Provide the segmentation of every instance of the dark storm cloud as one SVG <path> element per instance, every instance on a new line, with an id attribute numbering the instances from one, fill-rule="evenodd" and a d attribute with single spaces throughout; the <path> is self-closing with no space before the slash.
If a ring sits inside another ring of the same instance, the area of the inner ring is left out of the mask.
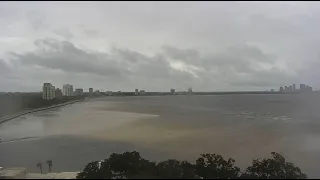
<path id="1" fill-rule="evenodd" d="M 278 3 L 266 2 L 125 2 L 83 2 L 79 3 L 63 2 L 0 2 L 0 57 L 11 66 L 2 66 L 2 71 L 9 70 L 11 74 L 27 81 L 34 81 L 29 83 L 36 88 L 44 81 L 51 81 L 57 83 L 62 83 L 70 81 L 78 81 L 76 77 L 81 77 L 81 86 L 93 86 L 105 82 L 110 87 L 132 89 L 133 86 L 154 90 L 167 90 L 169 86 L 184 89 L 190 87 L 200 90 L 263 90 L 271 88 L 277 88 L 282 84 L 301 83 L 316 84 L 319 73 L 319 51 L 320 39 L 318 35 L 320 27 L 317 22 L 320 18 L 319 9 L 319 3 L 287 2 Z M 14 58 L 5 57 L 7 52 L 14 54 Z M 43 75 L 37 78 L 37 73 Z M 8 82 L 8 86 L 13 85 Z"/>
<path id="2" fill-rule="evenodd" d="M 37 65 L 46 68 L 61 70 L 67 73 L 86 73 L 90 74 L 116 78 L 120 78 L 128 79 L 132 77 L 134 81 L 139 81 L 139 77 L 158 78 L 174 78 L 176 74 L 178 78 L 185 77 L 191 77 L 188 75 L 183 75 L 184 73 L 171 68 L 169 63 L 163 56 L 159 55 L 149 57 L 140 53 L 124 49 L 113 48 L 113 50 L 111 54 L 82 50 L 71 43 L 67 41 L 59 41 L 52 39 L 41 39 L 34 42 L 38 49 L 35 51 L 22 54 L 12 53 L 14 58 L 14 62 L 29 66 Z"/>
<path id="3" fill-rule="evenodd" d="M 113 53 L 120 59 L 118 60 L 125 61 L 129 61 L 133 63 L 142 62 L 148 62 L 149 58 L 137 52 L 126 49 L 119 49 L 114 47 L 113 49 L 112 47 L 112 53 Z"/>
<path id="4" fill-rule="evenodd" d="M 235 71 L 239 73 L 244 73 L 251 74 L 255 73 L 256 69 L 260 71 L 259 66 L 262 65 L 269 65 L 273 66 L 273 62 L 274 62 L 276 57 L 273 56 L 262 52 L 259 48 L 245 45 L 241 45 L 237 46 L 234 46 L 229 48 L 223 52 L 218 53 L 213 56 L 209 57 L 206 57 L 202 62 L 203 66 L 208 70 L 208 69 L 213 68 L 224 71 Z"/>
<path id="5" fill-rule="evenodd" d="M 40 66 L 46 68 L 60 70 L 66 73 L 77 73 L 82 74 L 84 73 L 93 75 L 104 76 L 108 78 L 114 78 L 114 84 L 119 77 L 124 81 L 130 81 L 134 83 L 142 84 L 148 81 L 157 83 L 161 82 L 160 86 L 166 84 L 173 86 L 174 84 L 182 86 L 191 86 L 197 82 L 208 83 L 214 83 L 218 80 L 225 84 L 232 84 L 236 86 L 257 87 L 265 87 L 277 85 L 284 80 L 290 80 L 291 77 L 285 72 L 272 65 L 275 57 L 271 55 L 263 53 L 259 48 L 245 45 L 236 46 L 229 48 L 224 52 L 210 55 L 202 55 L 197 49 L 181 49 L 169 46 L 164 46 L 162 51 L 152 56 L 148 56 L 138 52 L 127 49 L 113 48 L 110 53 L 103 53 L 94 51 L 84 50 L 67 41 L 60 41 L 53 39 L 40 39 L 35 41 L 37 49 L 34 51 L 21 54 L 13 53 L 14 57 L 14 62 L 19 63 L 25 66 Z M 177 61 L 184 63 L 181 67 L 173 68 L 170 63 Z M 272 66 L 266 68 L 265 65 Z M 153 85 L 147 85 L 149 88 Z"/>
<path id="6" fill-rule="evenodd" d="M 251 46 L 245 45 L 239 45 L 228 48 L 223 52 L 221 52 L 205 56 L 201 56 L 197 50 L 191 49 L 183 50 L 167 46 L 164 48 L 164 54 L 171 58 L 185 62 L 187 64 L 196 66 L 204 69 L 208 73 L 212 70 L 216 76 L 228 74 L 233 74 L 235 79 L 239 73 L 246 74 L 254 77 L 258 75 L 263 79 L 264 77 L 259 75 L 264 72 L 267 79 L 268 73 L 279 75 L 282 77 L 286 77 L 286 72 L 278 70 L 273 64 L 276 60 L 276 56 L 262 52 L 259 48 Z M 272 67 L 272 69 L 270 70 L 263 69 L 264 66 Z M 272 72 L 276 71 L 277 73 Z"/>
<path id="7" fill-rule="evenodd" d="M 125 70 L 117 68 L 117 62 L 109 59 L 111 58 L 107 55 L 96 54 L 91 52 L 87 52 L 76 47 L 72 43 L 65 41 L 60 42 L 52 39 L 44 39 L 35 41 L 35 45 L 37 46 L 37 52 L 30 52 L 23 54 L 14 54 L 17 61 L 18 61 L 25 65 L 37 65 L 42 66 L 46 68 L 57 69 L 67 72 L 76 73 L 90 73 L 99 75 L 112 76 L 120 76 Z"/>

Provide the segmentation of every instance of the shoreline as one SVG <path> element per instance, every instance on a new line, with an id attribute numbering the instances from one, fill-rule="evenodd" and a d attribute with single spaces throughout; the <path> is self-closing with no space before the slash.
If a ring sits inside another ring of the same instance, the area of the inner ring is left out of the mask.
<path id="1" fill-rule="evenodd" d="M 12 120 L 21 116 L 35 112 L 42 111 L 44 110 L 51 109 L 59 107 L 64 106 L 75 103 L 80 101 L 82 100 L 72 100 L 74 101 L 67 102 L 60 104 L 55 105 L 47 107 L 34 109 L 25 111 L 20 113 L 16 115 L 8 116 L 10 117 L 5 117 L 0 119 L 0 124 L 4 123 L 8 121 Z"/>

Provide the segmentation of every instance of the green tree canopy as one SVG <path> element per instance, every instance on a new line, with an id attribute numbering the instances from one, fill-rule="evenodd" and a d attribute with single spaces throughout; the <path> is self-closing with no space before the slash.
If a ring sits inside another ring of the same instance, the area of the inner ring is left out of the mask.
<path id="1" fill-rule="evenodd" d="M 196 174 L 205 179 L 219 179 L 236 178 L 239 176 L 240 172 L 240 168 L 234 165 L 235 161 L 235 160 L 230 158 L 226 161 L 221 155 L 213 154 L 201 154 L 201 157 L 197 159 L 195 167 L 196 167 Z"/>
<path id="2" fill-rule="evenodd" d="M 252 165 L 248 167 L 242 175 L 241 177 L 244 178 L 265 179 L 306 179 L 307 175 L 301 172 L 300 168 L 295 166 L 293 163 L 287 162 L 284 156 L 280 154 L 273 152 L 271 153 L 272 157 L 271 159 L 253 160 Z"/>
<path id="3" fill-rule="evenodd" d="M 253 162 L 242 174 L 240 168 L 235 165 L 235 160 L 230 158 L 226 161 L 221 155 L 213 154 L 203 154 L 197 159 L 195 164 L 192 164 L 186 161 L 180 161 L 171 159 L 157 163 L 148 161 L 148 160 L 141 158 L 140 153 L 133 151 L 135 152 L 126 152 L 122 154 L 117 154 L 115 153 L 111 154 L 109 158 L 102 161 L 98 161 L 92 162 L 86 165 L 83 171 L 80 172 L 77 177 L 79 179 L 129 179 L 142 178 L 159 179 L 157 178 L 166 179 L 168 178 L 173 179 L 231 179 L 242 178 L 269 179 L 306 179 L 307 177 L 300 169 L 289 162 L 286 162 L 285 158 L 281 155 L 273 152 L 271 159 L 255 160 Z"/>

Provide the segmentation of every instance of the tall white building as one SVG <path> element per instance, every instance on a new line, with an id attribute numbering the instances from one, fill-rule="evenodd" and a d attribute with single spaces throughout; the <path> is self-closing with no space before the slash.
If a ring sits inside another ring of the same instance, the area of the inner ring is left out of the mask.
<path id="1" fill-rule="evenodd" d="M 73 86 L 69 84 L 64 84 L 63 87 L 63 93 L 62 91 L 63 95 L 64 96 L 72 96 L 73 94 Z"/>
<path id="2" fill-rule="evenodd" d="M 42 98 L 47 100 L 54 99 L 55 97 L 55 87 L 50 83 L 44 83 L 43 86 Z"/>

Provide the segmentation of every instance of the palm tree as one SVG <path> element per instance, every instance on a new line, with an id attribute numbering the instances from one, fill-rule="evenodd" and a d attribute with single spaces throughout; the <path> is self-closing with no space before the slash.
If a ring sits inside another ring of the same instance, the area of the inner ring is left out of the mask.
<path id="1" fill-rule="evenodd" d="M 46 163 L 47 163 L 49 168 L 49 172 L 51 172 L 52 162 L 52 160 L 47 160 Z"/>
<path id="2" fill-rule="evenodd" d="M 39 164 L 38 162 L 36 166 L 40 168 L 41 173 L 42 175 L 42 163 L 40 161 Z"/>

